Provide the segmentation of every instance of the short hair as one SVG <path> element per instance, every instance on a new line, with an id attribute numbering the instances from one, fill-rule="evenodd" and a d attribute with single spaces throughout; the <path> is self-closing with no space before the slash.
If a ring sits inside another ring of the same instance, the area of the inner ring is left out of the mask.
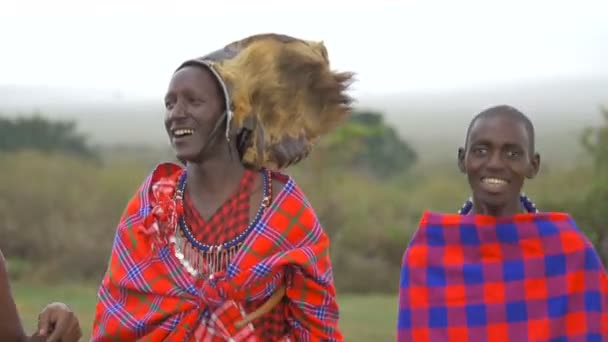
<path id="1" fill-rule="evenodd" d="M 498 105 L 486 109 L 479 113 L 473 118 L 468 127 L 466 133 L 465 142 L 465 146 L 468 146 L 470 132 L 472 128 L 476 121 L 483 118 L 487 118 L 499 116 L 506 116 L 512 119 L 517 120 L 524 124 L 529 140 L 529 147 L 531 154 L 535 154 L 535 132 L 534 127 L 530 119 L 523 113 L 517 109 L 511 106 L 507 105 Z"/>

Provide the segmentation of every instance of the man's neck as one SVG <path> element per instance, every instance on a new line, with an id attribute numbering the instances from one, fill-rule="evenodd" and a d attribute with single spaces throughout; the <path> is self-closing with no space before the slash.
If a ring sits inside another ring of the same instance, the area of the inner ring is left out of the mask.
<path id="1" fill-rule="evenodd" d="M 473 197 L 473 205 L 472 212 L 475 214 L 486 215 L 498 217 L 506 217 L 515 215 L 522 212 L 522 208 L 519 197 L 518 198 L 503 205 L 498 206 L 494 206 L 477 200 Z"/>
<path id="2" fill-rule="evenodd" d="M 224 192 L 226 189 L 230 189 L 239 182 L 245 169 L 237 156 L 224 155 L 224 156 L 208 159 L 198 163 L 187 163 L 188 178 L 187 181 L 190 189 L 196 189 L 195 192 L 216 193 L 216 194 Z"/>

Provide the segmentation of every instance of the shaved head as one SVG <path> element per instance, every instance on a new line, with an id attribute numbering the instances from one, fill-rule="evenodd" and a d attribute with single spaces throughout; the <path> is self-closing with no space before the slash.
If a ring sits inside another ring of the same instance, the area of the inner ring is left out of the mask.
<path id="1" fill-rule="evenodd" d="M 498 116 L 507 117 L 520 122 L 524 125 L 528 135 L 529 143 L 529 149 L 531 154 L 535 154 L 535 132 L 534 127 L 531 121 L 527 116 L 517 109 L 511 106 L 505 105 L 499 105 L 484 110 L 475 116 L 470 123 L 467 129 L 465 140 L 465 148 L 468 144 L 471 129 L 478 120 L 484 118 L 488 118 Z"/>

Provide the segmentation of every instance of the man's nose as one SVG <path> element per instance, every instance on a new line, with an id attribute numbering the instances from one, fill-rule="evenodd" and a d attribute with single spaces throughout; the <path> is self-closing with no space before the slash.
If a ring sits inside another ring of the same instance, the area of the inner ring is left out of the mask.
<path id="1" fill-rule="evenodd" d="M 174 105 L 169 112 L 169 117 L 173 119 L 180 118 L 182 118 L 186 116 L 186 108 L 183 104 L 183 102 L 178 100 Z"/>
<path id="2" fill-rule="evenodd" d="M 489 168 L 494 169 L 503 169 L 505 166 L 504 160 L 502 155 L 499 151 L 495 151 L 491 153 L 491 154 L 487 164 L 485 165 Z"/>

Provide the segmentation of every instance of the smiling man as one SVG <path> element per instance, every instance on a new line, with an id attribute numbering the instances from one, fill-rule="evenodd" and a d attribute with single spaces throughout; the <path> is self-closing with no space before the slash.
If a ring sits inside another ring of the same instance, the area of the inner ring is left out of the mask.
<path id="1" fill-rule="evenodd" d="M 533 179 L 538 172 L 540 163 L 540 155 L 535 152 L 534 129 L 530 120 L 522 113 L 513 107 L 505 106 L 499 106 L 487 109 L 476 116 L 470 123 L 465 140 L 465 147 L 458 150 L 458 165 L 461 171 L 466 174 L 472 191 L 472 204 L 467 203 L 465 209 L 471 206 L 474 213 L 496 216 L 509 216 L 525 210 L 525 198 L 519 195 L 526 178 Z"/>
<path id="2" fill-rule="evenodd" d="M 317 139 L 330 132 L 350 116 L 352 99 L 346 93 L 354 75 L 331 71 L 327 51 L 323 44 L 278 34 L 260 34 L 234 42 L 215 52 L 183 62 L 171 77 L 165 97 L 165 127 L 176 156 L 183 164 L 163 163 L 152 171 L 129 202 L 117 228 L 108 268 L 100 286 L 92 337 L 93 342 L 118 341 L 315 341 L 338 342 L 344 340 L 338 326 L 339 312 L 329 250 L 329 239 L 309 202 L 294 180 L 282 171 L 307 157 Z"/>
<path id="3" fill-rule="evenodd" d="M 608 278 L 596 252 L 568 214 L 551 212 L 540 213 L 530 199 L 521 193 L 525 180 L 534 178 L 539 171 L 540 157 L 535 149 L 533 124 L 523 113 L 510 106 L 496 106 L 483 111 L 472 120 L 467 131 L 464 147 L 458 149 L 458 166 L 467 177 L 472 194 L 457 214 L 424 213 L 419 226 L 403 257 L 400 286 L 397 341 L 604 341 L 608 340 Z"/>

